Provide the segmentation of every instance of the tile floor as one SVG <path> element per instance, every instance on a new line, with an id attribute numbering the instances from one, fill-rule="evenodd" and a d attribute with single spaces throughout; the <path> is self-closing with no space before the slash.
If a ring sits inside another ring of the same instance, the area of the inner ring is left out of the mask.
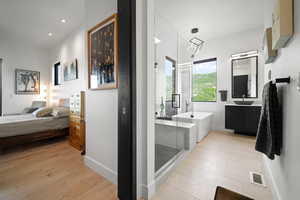
<path id="1" fill-rule="evenodd" d="M 155 147 L 155 159 L 156 157 L 155 164 L 155 171 L 157 171 L 165 164 L 177 154 L 181 151 L 180 150 L 175 148 L 170 147 L 158 144 L 156 144 Z"/>
<path id="2" fill-rule="evenodd" d="M 272 196 L 269 188 L 250 184 L 249 171 L 263 173 L 262 159 L 262 155 L 254 150 L 255 138 L 246 136 L 237 135 L 225 132 L 211 132 L 204 140 L 197 145 L 197 146 L 174 170 L 163 185 L 159 189 L 153 200 L 213 200 L 214 198 L 215 190 L 218 185 L 253 198 L 256 200 L 271 200 Z"/>

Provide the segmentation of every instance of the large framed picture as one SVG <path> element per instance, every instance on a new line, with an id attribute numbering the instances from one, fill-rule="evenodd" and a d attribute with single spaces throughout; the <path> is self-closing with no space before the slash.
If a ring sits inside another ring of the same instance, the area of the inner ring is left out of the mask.
<path id="1" fill-rule="evenodd" d="M 18 94 L 40 94 L 40 72 L 36 71 L 25 70 L 21 69 L 16 69 L 15 72 L 15 93 Z"/>
<path id="2" fill-rule="evenodd" d="M 117 20 L 117 14 L 114 14 L 88 31 L 88 71 L 89 89 L 113 89 L 118 87 L 118 43 Z"/>

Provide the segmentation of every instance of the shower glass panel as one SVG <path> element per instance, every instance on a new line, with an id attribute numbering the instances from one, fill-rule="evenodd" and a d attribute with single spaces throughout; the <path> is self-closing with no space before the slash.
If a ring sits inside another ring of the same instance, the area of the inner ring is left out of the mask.
<path id="1" fill-rule="evenodd" d="M 171 23 L 166 19 L 157 14 L 155 20 L 155 35 L 154 39 L 155 47 L 155 61 L 154 65 L 155 71 L 155 115 L 156 120 L 155 123 L 155 172 L 157 177 L 163 172 L 183 154 L 185 147 L 185 130 L 181 127 L 181 123 L 176 119 L 172 117 L 182 112 L 183 100 L 188 98 L 188 91 L 186 94 L 182 92 L 181 86 L 179 84 L 179 68 L 181 61 L 181 53 L 180 46 L 181 40 L 179 32 L 176 28 L 172 27 Z M 189 85 L 185 85 L 184 90 L 188 90 Z"/>

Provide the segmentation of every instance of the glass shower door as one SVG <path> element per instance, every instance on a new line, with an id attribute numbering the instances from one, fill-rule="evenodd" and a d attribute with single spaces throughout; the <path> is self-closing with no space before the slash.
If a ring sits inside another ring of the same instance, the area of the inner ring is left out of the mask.
<path id="1" fill-rule="evenodd" d="M 180 94 L 178 94 L 178 32 L 164 19 L 157 15 L 155 23 L 155 27 L 156 31 L 154 40 L 155 44 L 155 61 L 154 65 L 155 71 L 155 112 L 156 116 L 155 127 L 155 171 L 157 177 L 172 164 L 184 150 L 184 132 L 180 127 L 180 123 L 176 118 L 172 118 L 180 112 L 181 102 Z"/>

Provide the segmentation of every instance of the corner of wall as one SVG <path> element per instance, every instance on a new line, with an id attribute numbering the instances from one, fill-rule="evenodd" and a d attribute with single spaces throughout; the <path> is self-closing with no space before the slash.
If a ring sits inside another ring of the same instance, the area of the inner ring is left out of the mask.
<path id="1" fill-rule="evenodd" d="M 113 184 L 117 185 L 117 181 L 118 177 L 117 173 L 113 171 L 112 170 L 101 163 L 95 160 L 88 156 L 85 156 L 84 159 L 85 165 L 87 166 L 97 173 L 101 175 L 105 178 L 112 182 Z"/>
<path id="2" fill-rule="evenodd" d="M 268 181 L 269 185 L 270 188 L 272 193 L 273 199 L 274 200 L 284 200 L 281 197 L 278 187 L 278 186 L 274 178 L 266 157 L 264 155 L 263 157 L 263 163 L 264 171 Z"/>

